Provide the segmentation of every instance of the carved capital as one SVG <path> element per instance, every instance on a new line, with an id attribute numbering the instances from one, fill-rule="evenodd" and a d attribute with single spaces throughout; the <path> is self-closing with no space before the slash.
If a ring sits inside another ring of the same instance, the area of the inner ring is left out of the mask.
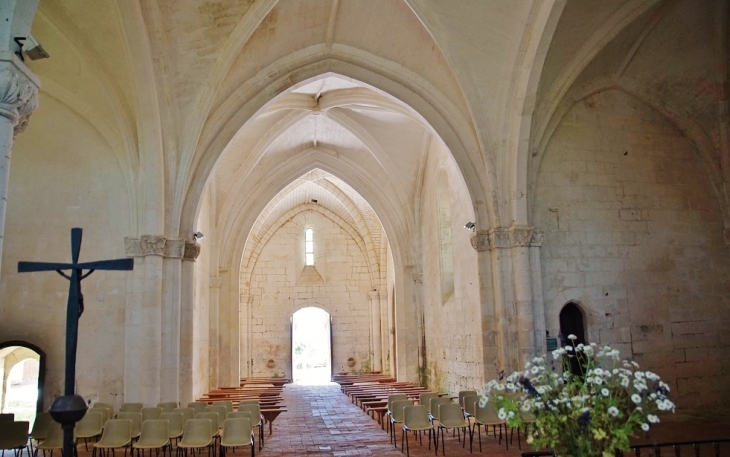
<path id="1" fill-rule="evenodd" d="M 20 133 L 26 128 L 31 113 L 37 108 L 39 81 L 18 58 L 10 53 L 0 53 L 0 115 L 10 120 L 14 127 L 14 135 Z"/>
<path id="2" fill-rule="evenodd" d="M 492 248 L 507 248 L 511 247 L 511 239 L 510 235 L 509 230 L 502 228 L 494 228 L 489 231 L 490 243 Z"/>
<path id="3" fill-rule="evenodd" d="M 185 239 L 167 239 L 165 245 L 165 257 L 172 258 L 183 258 L 185 246 Z"/>
<path id="4" fill-rule="evenodd" d="M 196 242 L 185 241 L 183 260 L 193 261 L 199 256 L 200 252 L 201 246 Z"/>
<path id="5" fill-rule="evenodd" d="M 533 229 L 532 237 L 530 242 L 530 246 L 536 247 L 540 247 L 545 237 L 544 233 L 542 231 L 534 230 Z"/>
<path id="6" fill-rule="evenodd" d="M 496 248 L 529 247 L 535 246 L 539 247 L 544 239 L 543 233 L 529 226 L 513 226 L 508 229 L 502 228 L 495 228 L 488 231 L 479 231 L 473 235 L 470 240 L 473 248 L 478 251 L 483 251 L 492 250 Z"/>
<path id="7" fill-rule="evenodd" d="M 368 292 L 368 296 L 371 301 L 377 301 L 380 299 L 380 295 L 379 292 L 375 291 L 371 292 Z"/>
<path id="8" fill-rule="evenodd" d="M 510 243 L 511 246 L 530 246 L 532 239 L 534 230 L 533 227 L 527 226 L 513 226 L 509 229 Z"/>
<path id="9" fill-rule="evenodd" d="M 125 237 L 125 254 L 129 257 L 162 256 L 160 257 L 190 260 L 195 260 L 199 252 L 200 247 L 195 243 L 186 242 L 186 240 L 177 238 L 169 239 L 163 236 L 153 235 L 143 235 L 138 238 Z M 188 252 L 188 244 L 193 244 L 197 246 L 197 251 Z"/>

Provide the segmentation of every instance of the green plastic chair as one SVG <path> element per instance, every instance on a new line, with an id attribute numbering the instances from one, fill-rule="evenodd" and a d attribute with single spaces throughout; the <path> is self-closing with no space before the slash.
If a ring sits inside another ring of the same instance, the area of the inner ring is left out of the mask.
<path id="1" fill-rule="evenodd" d="M 238 409 L 240 411 L 249 411 L 251 415 L 251 424 L 252 428 L 258 427 L 259 443 L 259 450 L 263 449 L 264 443 L 263 416 L 261 416 L 260 407 L 257 401 L 256 403 L 247 403 L 239 404 Z"/>
<path id="2" fill-rule="evenodd" d="M 46 437 L 36 447 L 35 454 L 36 456 L 39 450 L 43 450 L 44 457 L 46 449 L 52 452 L 54 449 L 62 450 L 63 446 L 63 432 L 61 424 L 52 420 L 49 424 Z"/>
<path id="3" fill-rule="evenodd" d="M 221 456 L 224 456 L 226 448 L 230 448 L 233 450 L 238 447 L 251 446 L 251 456 L 254 457 L 255 453 L 255 441 L 250 419 L 246 418 L 229 418 L 224 421 L 223 428 L 223 433 L 220 444 Z"/>
<path id="4" fill-rule="evenodd" d="M 121 418 L 107 420 L 100 440 L 93 445 L 93 449 L 92 456 L 95 457 L 97 450 L 101 451 L 106 450 L 111 450 L 130 447 L 132 440 L 132 420 Z"/>
<path id="5" fill-rule="evenodd" d="M 464 416 L 461 405 L 454 403 L 439 404 L 439 421 L 437 431 L 437 443 L 439 432 L 441 436 L 442 455 L 445 455 L 445 446 L 444 431 L 450 429 L 456 429 L 460 440 L 461 440 L 461 432 L 463 431 L 464 437 L 462 443 L 462 447 L 465 447 L 467 429 L 469 429 L 471 437 L 471 430 L 469 427 L 469 423 Z M 471 439 L 470 441 L 470 452 L 471 450 Z"/>
<path id="6" fill-rule="evenodd" d="M 105 408 L 89 409 L 84 416 L 75 426 L 75 435 L 77 439 L 83 439 L 84 441 L 85 448 L 88 452 L 88 440 L 92 438 L 95 442 L 101 435 L 103 430 L 102 423 L 102 417 L 104 413 L 100 412 Z"/>
<path id="7" fill-rule="evenodd" d="M 463 409 L 464 405 L 464 398 L 467 396 L 477 396 L 478 394 L 479 393 L 473 390 L 468 390 L 466 391 L 459 391 L 458 394 L 458 402 L 459 404 Z"/>
<path id="8" fill-rule="evenodd" d="M 119 412 L 140 412 L 143 407 L 144 407 L 143 403 L 138 403 L 134 402 L 136 403 L 124 403 L 121 408 Z"/>
<path id="9" fill-rule="evenodd" d="M 158 419 L 164 410 L 160 407 L 144 407 L 139 411 L 142 415 L 142 423 L 147 420 Z"/>
<path id="10" fill-rule="evenodd" d="M 13 450 L 16 457 L 22 454 L 23 450 L 28 451 L 28 433 L 30 425 L 29 421 L 15 421 L 11 422 L 3 422 L 0 428 L 0 450 L 4 451 L 7 450 Z"/>
<path id="11" fill-rule="evenodd" d="M 474 422 L 472 426 L 472 438 L 473 436 L 473 428 L 477 428 L 479 442 L 481 451 L 481 426 L 484 426 L 488 437 L 489 425 L 493 426 L 494 434 L 496 438 L 496 430 L 498 426 L 500 431 L 499 438 L 499 444 L 501 444 L 503 427 L 505 431 L 505 443 L 508 450 L 509 446 L 506 434 L 506 422 L 498 418 L 498 411 L 494 400 L 489 400 L 483 408 L 477 404 L 475 408 Z"/>
<path id="12" fill-rule="evenodd" d="M 31 430 L 29 434 L 30 442 L 31 454 L 35 455 L 34 454 L 33 445 L 33 441 L 36 441 L 38 443 L 46 438 L 48 434 L 48 430 L 51 422 L 52 422 L 52 418 L 48 410 L 37 414 Z"/>
<path id="13" fill-rule="evenodd" d="M 193 408 L 176 408 L 172 411 L 175 413 L 181 413 L 183 418 L 183 428 L 188 419 L 193 419 L 195 415 L 195 412 Z"/>
<path id="14" fill-rule="evenodd" d="M 142 423 L 142 414 L 139 412 L 121 412 L 117 414 L 117 419 L 127 419 L 131 421 L 131 437 L 134 441 L 140 436 Z"/>
<path id="15" fill-rule="evenodd" d="M 195 414 L 200 413 L 198 412 L 203 412 L 205 408 L 208 404 L 204 402 L 190 402 L 186 407 L 194 409 Z"/>
<path id="16" fill-rule="evenodd" d="M 159 419 L 167 420 L 169 425 L 168 436 L 172 443 L 173 439 L 176 443 L 182 437 L 183 429 L 183 417 L 182 413 L 176 412 L 171 412 L 167 413 L 162 413 Z"/>
<path id="17" fill-rule="evenodd" d="M 211 449 L 214 442 L 213 437 L 213 427 L 211 419 L 205 418 L 195 418 L 187 421 L 184 426 L 183 439 L 177 444 L 178 456 L 183 449 L 187 457 L 187 449 L 199 449 L 206 448 Z"/>
<path id="18" fill-rule="evenodd" d="M 227 414 L 233 412 L 233 405 L 232 401 L 226 400 L 224 401 L 218 401 L 213 404 L 216 405 L 225 407 L 226 411 Z"/>
<path id="19" fill-rule="evenodd" d="M 429 446 L 428 448 L 430 451 L 431 443 L 434 439 L 433 426 L 429 418 L 428 408 L 424 405 L 419 405 L 415 406 L 405 406 L 403 409 L 403 421 L 401 447 L 401 452 L 403 452 L 403 441 L 405 440 L 407 456 L 409 456 L 408 432 L 410 431 L 416 433 L 420 436 L 420 432 L 428 430 L 429 434 L 428 433 Z"/>
<path id="20" fill-rule="evenodd" d="M 162 408 L 162 412 L 164 413 L 168 413 L 173 412 L 174 409 L 178 408 L 178 403 L 176 402 L 161 402 L 157 404 L 157 408 L 158 407 Z"/>
<path id="21" fill-rule="evenodd" d="M 144 456 L 144 451 L 149 450 L 152 456 L 152 450 L 156 450 L 158 456 L 161 449 L 163 453 L 167 449 L 171 450 L 169 435 L 169 422 L 165 419 L 148 419 L 143 422 L 140 437 L 133 445 L 133 449 L 137 449 L 139 457 L 141 451 L 142 456 Z"/>
<path id="22" fill-rule="evenodd" d="M 413 406 L 413 401 L 407 399 L 403 400 L 397 400 L 392 402 L 390 408 L 390 419 L 391 439 L 394 445 L 397 450 L 397 435 L 395 432 L 395 424 L 399 423 L 403 423 L 404 418 L 403 415 L 403 411 L 404 407 L 409 406 Z"/>
<path id="23" fill-rule="evenodd" d="M 221 428 L 227 416 L 227 411 L 225 407 L 221 405 L 207 405 L 203 412 L 216 412 L 219 416 L 218 423 L 218 427 Z"/>
<path id="24" fill-rule="evenodd" d="M 430 392 L 424 392 L 426 393 L 421 393 L 419 396 L 419 404 L 425 406 L 427 411 L 430 412 L 430 402 L 432 398 L 437 398 L 440 396 L 436 393 Z"/>

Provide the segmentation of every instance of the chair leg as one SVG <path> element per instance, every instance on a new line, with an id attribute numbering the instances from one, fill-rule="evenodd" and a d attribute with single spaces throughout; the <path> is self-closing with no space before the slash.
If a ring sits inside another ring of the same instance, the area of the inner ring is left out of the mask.
<path id="1" fill-rule="evenodd" d="M 408 435 L 405 429 L 405 425 L 403 429 L 405 434 L 406 449 L 407 457 L 409 457 L 409 450 Z M 402 448 L 401 447 L 401 452 L 403 452 Z M 403 440 L 402 438 L 402 442 L 403 444 Z"/>
<path id="2" fill-rule="evenodd" d="M 405 425 L 402 429 L 401 444 L 401 454 L 403 451 L 403 443 L 406 438 L 407 440 L 407 433 L 405 427 Z"/>

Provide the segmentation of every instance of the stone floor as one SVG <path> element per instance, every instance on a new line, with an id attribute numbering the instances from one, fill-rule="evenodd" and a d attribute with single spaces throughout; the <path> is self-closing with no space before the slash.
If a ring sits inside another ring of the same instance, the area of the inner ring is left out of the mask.
<path id="1" fill-rule="evenodd" d="M 264 457 L 272 456 L 401 456 L 400 445 L 397 451 L 390 442 L 388 433 L 382 430 L 379 424 L 349 401 L 348 397 L 341 393 L 338 385 L 332 384 L 325 386 L 311 386 L 289 385 L 283 391 L 284 403 L 287 407 L 287 412 L 281 414 L 273 423 L 273 433 L 269 435 L 267 425 L 264 450 L 255 453 Z M 657 424 L 649 437 L 641 437 L 638 441 L 661 442 L 722 438 L 730 439 L 730 423 L 682 422 Z M 517 448 L 516 435 L 509 451 L 492 437 L 483 437 L 482 454 L 492 456 L 520 456 L 527 448 L 523 440 L 522 451 Z M 468 441 L 465 450 L 454 436 L 447 435 L 445 442 L 445 455 L 454 457 L 470 455 Z M 411 456 L 434 456 L 433 448 L 429 451 L 425 440 L 422 446 L 411 441 Z M 701 455 L 714 455 L 710 446 L 702 446 Z M 239 450 L 229 456 L 245 457 L 251 454 L 244 450 Z M 721 455 L 730 455 L 730 443 L 722 446 Z M 79 445 L 79 457 L 90 457 L 92 452 L 87 452 Z M 682 455 L 694 455 L 691 448 L 682 448 Z M 474 442 L 474 455 L 480 455 L 475 435 Z M 665 449 L 663 455 L 674 455 L 673 449 Z M 641 455 L 648 456 L 653 454 L 645 449 Z"/>
<path id="2" fill-rule="evenodd" d="M 379 424 L 351 402 L 348 397 L 341 393 L 339 385 L 334 384 L 326 386 L 309 386 L 289 385 L 284 389 L 283 396 L 287 409 L 274 423 L 272 435 L 266 435 L 265 447 L 259 455 L 266 456 L 402 456 L 400 449 L 400 432 L 398 436 L 398 449 L 396 450 L 390 441 L 387 431 L 382 430 Z M 522 453 L 517 448 L 517 440 L 516 435 L 509 452 L 492 437 L 486 438 L 482 435 L 483 453 L 493 456 L 518 456 Z M 447 456 L 460 456 L 469 455 L 469 443 L 464 450 L 457 439 L 449 434 L 445 439 L 445 451 Z M 425 436 L 422 446 L 412 441 L 410 436 L 410 456 L 434 456 L 434 447 L 429 451 Z M 475 454 L 480 454 L 476 435 L 474 439 Z"/>
<path id="3" fill-rule="evenodd" d="M 401 456 L 400 447 L 400 433 L 398 451 L 390 444 L 388 432 L 381 430 L 380 425 L 360 409 L 349 401 L 348 397 L 341 393 L 337 384 L 326 386 L 308 386 L 288 385 L 284 390 L 283 397 L 288 411 L 280 415 L 274 423 L 272 435 L 266 435 L 265 447 L 259 455 L 266 456 L 304 456 L 308 455 L 331 456 Z M 730 423 L 675 423 L 658 424 L 650 437 L 642 437 L 641 441 L 657 441 L 661 442 L 720 437 L 730 438 Z M 523 440 L 522 450 L 518 449 L 516 436 L 508 452 L 503 444 L 499 445 L 493 437 L 486 438 L 482 435 L 482 454 L 493 456 L 520 456 L 527 448 Z M 470 455 L 468 441 L 464 450 L 456 437 L 446 436 L 445 454 L 453 457 Z M 434 456 L 433 446 L 429 452 L 426 441 L 422 445 L 411 443 L 411 456 Z M 702 455 L 713 455 L 710 447 L 702 447 Z M 723 445 L 723 455 L 730 455 L 730 445 Z M 474 440 L 474 454 L 480 455 L 475 435 Z M 691 448 L 687 448 L 684 455 L 692 455 Z M 665 455 L 673 454 L 672 449 L 666 449 Z M 650 455 L 647 450 L 641 455 Z"/>

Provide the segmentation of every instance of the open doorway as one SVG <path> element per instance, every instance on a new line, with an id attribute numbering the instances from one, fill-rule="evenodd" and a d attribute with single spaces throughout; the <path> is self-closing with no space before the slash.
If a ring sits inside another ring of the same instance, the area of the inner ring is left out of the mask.
<path id="1" fill-rule="evenodd" d="M 295 312 L 292 317 L 292 379 L 294 383 L 309 385 L 320 385 L 330 383 L 332 371 L 331 348 L 331 321 L 329 313 L 319 308 L 313 307 L 306 307 Z"/>
<path id="2" fill-rule="evenodd" d="M 19 342 L 7 342 L 0 345 L 0 369 L 2 384 L 0 391 L 0 413 L 14 413 L 16 421 L 29 421 L 32 427 L 37 412 L 42 408 L 42 394 L 44 354 L 34 346 Z"/>

